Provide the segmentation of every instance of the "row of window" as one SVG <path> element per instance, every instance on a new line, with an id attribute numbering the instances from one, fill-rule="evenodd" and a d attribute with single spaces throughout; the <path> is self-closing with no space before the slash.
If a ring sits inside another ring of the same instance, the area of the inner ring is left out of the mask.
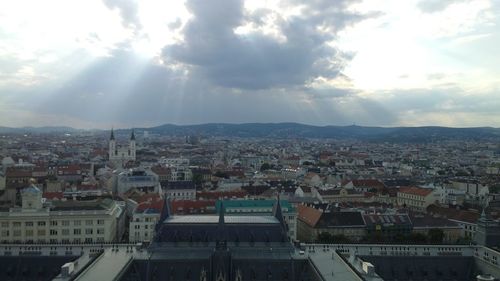
<path id="1" fill-rule="evenodd" d="M 13 237 L 18 237 L 22 235 L 22 231 L 20 230 L 14 230 L 11 232 L 10 230 L 2 230 L 0 233 L 2 237 L 9 237 L 11 233 Z M 24 232 L 26 237 L 34 236 L 35 231 L 32 229 L 28 229 Z M 45 229 L 38 229 L 36 232 L 37 236 L 45 236 L 47 232 L 46 231 Z M 61 235 L 66 236 L 70 235 L 71 232 L 70 229 L 62 229 L 60 232 Z M 90 235 L 94 234 L 94 229 L 90 228 L 88 228 L 83 230 L 86 235 Z M 51 229 L 49 232 L 50 237 L 51 236 L 57 236 L 59 233 L 59 231 L 55 229 Z M 73 235 L 81 235 L 82 233 L 82 229 L 73 229 Z M 99 228 L 95 230 L 96 235 L 97 234 L 104 234 L 105 232 L 104 228 Z"/>
<path id="2" fill-rule="evenodd" d="M 1 227 L 4 228 L 9 227 L 9 225 L 12 225 L 12 227 L 21 227 L 24 223 L 17 221 L 15 221 L 11 223 L 7 221 L 3 221 L 2 223 L 1 221 Z M 40 221 L 36 222 L 30 221 L 25 221 L 24 224 L 25 227 L 32 227 L 36 224 L 38 226 L 45 226 L 49 223 L 46 221 Z M 49 222 L 50 226 L 58 226 L 59 224 L 63 226 L 69 226 L 71 221 L 67 220 L 57 221 L 58 220 L 53 220 Z M 99 219 L 97 220 L 84 220 L 85 225 L 93 225 L 95 224 L 100 225 L 104 225 L 105 222 L 104 219 Z M 78 226 L 82 225 L 82 220 L 74 220 L 73 223 L 74 226 Z"/>
<path id="3" fill-rule="evenodd" d="M 47 241 L 50 243 L 57 243 L 59 242 L 68 244 L 71 243 L 82 243 L 82 242 L 86 243 L 101 242 L 105 242 L 105 241 L 104 237 L 98 237 L 94 240 L 93 238 L 89 237 L 88 237 L 84 239 L 76 238 L 72 239 L 53 239 L 53 238 L 48 240 L 44 239 L 30 240 L 26 240 L 27 242 L 31 242 L 46 243 Z M 0 242 L 6 243 L 11 241 L 7 240 L 3 239 L 4 240 L 0 240 Z M 19 240 L 15 240 L 14 238 L 13 242 L 17 242 L 21 243 L 23 241 Z"/>
<path id="4" fill-rule="evenodd" d="M 156 224 L 144 224 L 144 229 L 154 229 L 155 225 Z M 134 229 L 141 229 L 141 224 L 135 224 L 134 227 Z"/>

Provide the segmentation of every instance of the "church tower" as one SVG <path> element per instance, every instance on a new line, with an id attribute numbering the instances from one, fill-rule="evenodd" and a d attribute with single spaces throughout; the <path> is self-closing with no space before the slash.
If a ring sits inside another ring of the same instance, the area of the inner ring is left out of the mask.
<path id="1" fill-rule="evenodd" d="M 109 143 L 109 161 L 116 166 L 123 167 L 127 162 L 136 160 L 136 144 L 135 135 L 134 131 L 132 131 L 128 146 L 126 145 L 121 145 L 117 144 L 114 133 L 114 131 L 112 128 Z"/>
<path id="2" fill-rule="evenodd" d="M 109 143 L 109 148 L 108 155 L 110 160 L 113 159 L 117 152 L 116 147 L 116 142 L 114 134 L 114 131 L 112 127 Z"/>
<path id="3" fill-rule="evenodd" d="M 135 160 L 136 156 L 136 144 L 135 133 L 133 129 L 132 131 L 129 144 L 130 157 Z"/>

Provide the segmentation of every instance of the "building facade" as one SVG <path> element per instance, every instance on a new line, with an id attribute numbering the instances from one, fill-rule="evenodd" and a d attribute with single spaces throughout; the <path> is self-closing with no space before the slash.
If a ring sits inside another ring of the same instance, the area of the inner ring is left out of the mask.
<path id="1" fill-rule="evenodd" d="M 121 146 L 117 145 L 113 130 L 112 128 L 109 143 L 108 153 L 109 161 L 115 165 L 123 167 L 125 163 L 136 160 L 136 144 L 135 135 L 133 131 L 132 131 L 128 146 Z"/>
<path id="2" fill-rule="evenodd" d="M 438 199 L 432 189 L 427 188 L 413 187 L 401 187 L 397 193 L 397 199 L 398 205 L 403 206 L 413 211 L 421 212 L 425 212 L 427 207 L 432 204 L 439 200 Z"/>
<path id="3" fill-rule="evenodd" d="M 35 186 L 31 186 L 22 190 L 22 206 L 0 211 L 0 241 L 7 243 L 17 242 L 22 243 L 30 242 L 35 243 L 84 243 L 107 242 L 115 241 L 118 234 L 118 224 L 124 211 L 111 199 L 102 199 L 91 201 L 82 201 L 55 202 L 51 205 L 42 203 L 42 192 Z"/>

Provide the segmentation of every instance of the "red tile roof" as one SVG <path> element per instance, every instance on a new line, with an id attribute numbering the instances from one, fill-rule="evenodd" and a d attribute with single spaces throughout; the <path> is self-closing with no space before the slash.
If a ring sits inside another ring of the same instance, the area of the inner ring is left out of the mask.
<path id="1" fill-rule="evenodd" d="M 64 198 L 63 192 L 44 192 L 43 194 L 43 198 L 45 198 L 49 200 L 53 200 L 56 199 L 60 200 Z"/>
<path id="2" fill-rule="evenodd" d="M 175 200 L 171 202 L 172 213 L 176 214 L 180 214 L 201 213 L 215 213 L 215 200 Z"/>
<path id="3" fill-rule="evenodd" d="M 460 210 L 452 208 L 442 207 L 433 204 L 427 207 L 427 213 L 432 215 L 454 220 L 459 221 L 470 223 L 476 223 L 480 216 L 481 215 L 477 212 L 465 210 Z"/>
<path id="4" fill-rule="evenodd" d="M 226 198 L 234 198 L 232 197 L 239 198 L 243 198 L 248 195 L 247 191 L 243 190 L 239 190 L 237 191 L 198 191 L 197 194 L 197 198 L 202 199 L 209 199 L 214 200 Z"/>
<path id="5" fill-rule="evenodd" d="M 137 213 L 141 213 L 149 209 L 150 210 L 154 210 L 158 212 L 159 213 L 161 213 L 162 210 L 164 205 L 164 200 L 158 197 L 158 198 L 140 203 L 137 207 L 135 211 Z"/>
<path id="6" fill-rule="evenodd" d="M 314 208 L 303 205 L 298 205 L 298 219 L 299 219 L 310 226 L 313 227 L 315 226 L 321 217 L 322 212 Z"/>
<path id="7" fill-rule="evenodd" d="M 372 179 L 360 179 L 356 180 L 352 180 L 353 186 L 358 187 L 378 187 L 383 188 L 384 186 L 384 184 L 378 180 Z"/>
<path id="8" fill-rule="evenodd" d="M 424 196 L 424 197 L 432 193 L 433 190 L 428 188 L 412 187 L 401 187 L 399 190 L 400 193 L 402 193 L 420 196 Z"/>

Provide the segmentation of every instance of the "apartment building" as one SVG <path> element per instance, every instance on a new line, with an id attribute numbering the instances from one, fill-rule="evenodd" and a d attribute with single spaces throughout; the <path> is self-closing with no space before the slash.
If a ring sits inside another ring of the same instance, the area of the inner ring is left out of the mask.
<path id="1" fill-rule="evenodd" d="M 397 193 L 397 201 L 399 206 L 406 206 L 408 209 L 419 212 L 425 212 L 427 207 L 432 204 L 436 201 L 439 201 L 439 197 L 434 193 L 432 189 L 427 188 L 413 187 L 401 187 Z"/>
<path id="2" fill-rule="evenodd" d="M 154 234 L 155 226 L 160 218 L 161 212 L 164 204 L 164 200 L 159 196 L 155 197 L 151 197 L 146 201 L 138 204 L 137 208 L 134 210 L 129 226 L 129 242 L 137 242 L 152 241 Z"/>
<path id="3" fill-rule="evenodd" d="M 14 242 L 61 243 L 82 243 L 111 242 L 121 235 L 118 231 L 120 229 L 119 224 L 124 214 L 122 208 L 110 199 L 100 199 L 88 201 L 65 201 L 42 204 L 42 192 L 33 185 L 21 191 L 22 207 L 17 207 L 0 210 L 0 241 L 10 243 Z"/>

